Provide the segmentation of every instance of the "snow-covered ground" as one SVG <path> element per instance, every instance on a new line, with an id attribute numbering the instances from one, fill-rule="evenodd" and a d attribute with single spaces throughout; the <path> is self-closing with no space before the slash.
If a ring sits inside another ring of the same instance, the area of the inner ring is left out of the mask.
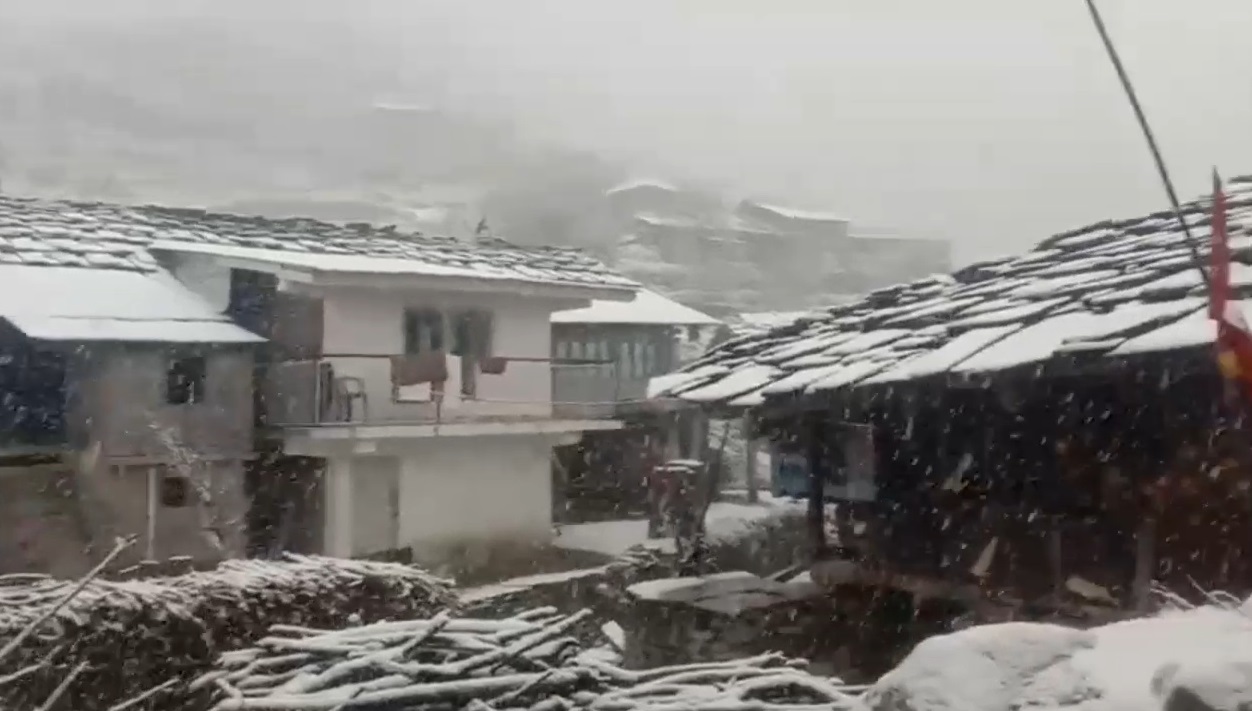
<path id="1" fill-rule="evenodd" d="M 1047 709 L 1061 711 L 1141 711 L 1160 708 L 1166 711 L 1242 711 L 1252 706 L 1252 607 L 1246 603 L 1241 608 L 1236 605 L 1212 605 L 1191 609 L 1170 609 L 1152 617 L 1119 622 L 1085 631 L 1049 624 L 1021 622 L 987 625 L 924 640 L 898 667 L 881 678 L 863 697 L 866 707 L 875 711 L 1008 711 L 1012 709 Z"/>
<path id="2" fill-rule="evenodd" d="M 646 520 L 617 520 L 561 526 L 554 545 L 564 549 L 596 552 L 611 556 L 617 556 L 638 545 L 668 553 L 674 553 L 674 541 L 670 539 L 648 539 Z M 747 534 L 754 524 L 790 515 L 803 515 L 806 505 L 804 501 L 788 499 L 774 499 L 762 492 L 760 504 L 716 502 L 711 506 L 706 519 L 707 531 L 711 538 L 724 540 Z"/>

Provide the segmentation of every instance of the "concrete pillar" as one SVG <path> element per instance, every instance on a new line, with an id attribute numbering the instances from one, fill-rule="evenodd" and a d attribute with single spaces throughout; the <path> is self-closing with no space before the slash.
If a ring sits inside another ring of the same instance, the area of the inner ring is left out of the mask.
<path id="1" fill-rule="evenodd" d="M 337 557 L 351 557 L 353 550 L 353 487 L 351 465 L 351 459 L 346 457 L 335 457 L 327 460 L 324 485 L 325 501 L 325 516 L 324 547 L 326 555 Z"/>

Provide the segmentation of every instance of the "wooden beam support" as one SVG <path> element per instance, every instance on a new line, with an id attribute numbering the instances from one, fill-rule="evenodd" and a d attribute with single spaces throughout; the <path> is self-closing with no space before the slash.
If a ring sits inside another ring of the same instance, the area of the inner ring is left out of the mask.
<path id="1" fill-rule="evenodd" d="M 808 470 L 808 495 L 807 521 L 809 528 L 809 536 L 815 560 L 824 557 L 828 550 L 825 532 L 825 508 L 824 504 L 825 480 L 821 473 L 829 459 L 827 455 L 825 438 L 826 422 L 824 415 L 815 413 L 809 419 L 805 445 Z"/>

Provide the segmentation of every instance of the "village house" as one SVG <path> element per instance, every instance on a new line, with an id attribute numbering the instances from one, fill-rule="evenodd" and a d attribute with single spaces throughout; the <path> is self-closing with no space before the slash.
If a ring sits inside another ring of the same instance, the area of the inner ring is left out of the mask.
<path id="1" fill-rule="evenodd" d="M 553 408 L 550 314 L 599 300 L 630 299 L 638 286 L 574 250 L 519 247 L 491 237 L 473 244 L 357 224 L 342 226 L 304 219 L 275 220 L 190 210 L 3 198 L 0 259 L 9 260 L 24 278 L 5 283 L 10 304 L 1 315 L 14 330 L 14 353 L 26 342 L 56 341 L 72 365 L 90 355 L 95 371 L 70 371 L 64 408 L 70 452 L 99 468 L 164 466 L 203 469 L 207 461 L 229 462 L 236 477 L 215 504 L 230 502 L 230 529 L 255 555 L 285 548 L 353 557 L 406 547 L 428 557 L 448 556 L 468 545 L 544 543 L 552 534 L 551 461 L 553 446 L 578 440 L 583 431 L 621 427 L 613 419 L 562 416 Z M 177 488 L 159 470 L 123 499 L 140 513 L 116 523 L 115 530 L 153 534 L 153 555 L 192 554 L 170 543 L 162 526 L 143 525 L 143 513 L 176 498 Z M 67 273 L 57 283 L 41 281 L 66 269 L 119 274 L 111 282 Z M 25 382 L 7 394 L 35 399 L 43 391 Z M 22 365 L 11 377 L 40 378 L 40 369 Z M 59 425 L 23 425 L 38 437 Z M 84 343 L 106 342 L 109 350 L 79 347 Z M 80 300 L 70 305 L 59 293 L 72 291 Z"/>
<path id="2" fill-rule="evenodd" d="M 670 294 L 723 318 L 748 310 L 824 306 L 847 294 L 857 294 L 900 281 L 950 269 L 949 244 L 945 241 L 871 232 L 856 227 L 848 217 L 832 212 L 799 209 L 752 199 L 726 205 L 718 198 L 656 180 L 631 180 L 607 190 L 608 218 L 620 235 L 616 266 L 626 273 L 663 288 Z"/>
<path id="3" fill-rule="evenodd" d="M 622 430 L 586 432 L 579 442 L 559 448 L 553 462 L 559 520 L 584 520 L 597 516 L 617 517 L 643 509 L 644 479 L 653 456 L 677 455 L 691 451 L 691 412 L 668 411 L 646 396 L 650 379 L 677 370 L 692 345 L 706 342 L 722 324 L 716 319 L 649 289 L 640 289 L 631 301 L 594 300 L 589 306 L 552 313 L 553 377 L 553 402 L 559 411 L 620 420 L 626 425 Z"/>
<path id="4" fill-rule="evenodd" d="M 110 549 L 116 536 L 134 534 L 140 539 L 122 560 L 184 556 L 209 559 L 243 554 L 247 504 L 244 494 L 244 463 L 252 457 L 252 349 L 262 339 L 234 324 L 217 308 L 180 283 L 143 249 L 152 236 L 145 222 L 120 211 L 70 203 L 24 200 L 0 196 L 0 418 L 0 516 L 6 531 L 0 538 L 0 571 L 33 571 L 77 575 Z"/>
<path id="5" fill-rule="evenodd" d="M 731 338 L 679 372 L 653 381 L 654 395 L 728 417 L 746 412 L 798 472 L 809 500 L 814 580 L 831 588 L 892 588 L 917 603 L 938 598 L 978 608 L 1021 609 L 1022 605 L 1143 606 L 1154 579 L 1185 595 L 1199 588 L 1245 594 L 1252 586 L 1245 542 L 1252 531 L 1252 454 L 1241 392 L 1232 398 L 1217 372 L 1212 349 L 1215 333 L 1194 251 L 1207 260 L 1210 200 L 1201 199 L 1183 205 L 1197 244 L 1188 244 L 1173 212 L 1099 223 L 1049 238 L 1027 253 L 973 264 L 956 272 L 874 291 L 861 300 L 800 317 L 791 323 Z M 1233 285 L 1243 298 L 1252 294 L 1252 177 L 1229 183 Z M 822 501 L 839 502 L 832 515 Z"/>

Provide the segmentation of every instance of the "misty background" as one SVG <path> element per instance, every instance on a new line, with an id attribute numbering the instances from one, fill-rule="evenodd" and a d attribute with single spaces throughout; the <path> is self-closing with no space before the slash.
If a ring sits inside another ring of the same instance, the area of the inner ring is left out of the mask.
<path id="1" fill-rule="evenodd" d="M 1139 134 L 1081 0 L 526 0 L 0 0 L 0 188 L 11 193 L 170 203 L 394 222 L 429 204 L 466 204 L 466 216 L 484 212 L 497 232 L 529 241 L 589 244 L 599 238 L 580 210 L 627 177 L 657 177 L 729 195 L 752 196 L 845 214 L 857 222 L 914 236 L 951 239 L 955 263 L 1021 250 L 1051 233 L 1106 217 L 1160 210 L 1166 202 Z M 1252 4 L 1241 0 L 1103 0 L 1102 7 L 1185 197 L 1204 191 L 1212 164 L 1231 175 L 1252 171 Z"/>

